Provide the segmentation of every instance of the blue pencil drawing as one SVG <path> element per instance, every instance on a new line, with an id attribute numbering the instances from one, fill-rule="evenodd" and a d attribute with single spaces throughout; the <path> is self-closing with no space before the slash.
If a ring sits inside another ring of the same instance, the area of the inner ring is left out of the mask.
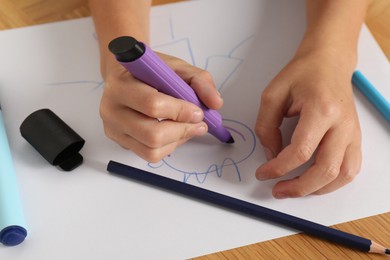
<path id="1" fill-rule="evenodd" d="M 88 80 L 81 80 L 77 81 L 68 81 L 62 82 L 50 83 L 47 85 L 56 86 L 74 85 L 91 85 L 94 87 L 90 90 L 92 91 L 100 88 L 103 87 L 104 83 L 104 81 L 102 80 L 98 81 Z"/>
<path id="2" fill-rule="evenodd" d="M 183 182 L 188 182 L 191 178 L 195 178 L 196 182 L 200 183 L 204 183 L 209 175 L 213 174 L 218 177 L 222 177 L 222 174 L 225 168 L 229 167 L 231 172 L 236 176 L 236 181 L 241 181 L 241 176 L 239 168 L 239 164 L 248 159 L 254 152 L 256 145 L 256 137 L 252 130 L 244 124 L 236 120 L 224 119 L 224 124 L 232 134 L 235 140 L 234 145 L 220 144 L 212 145 L 208 145 L 198 140 L 193 140 L 183 146 L 178 148 L 171 154 L 158 163 L 154 164 L 150 163 L 148 165 L 154 169 L 165 166 L 181 174 Z M 189 160 L 196 161 L 197 169 L 195 169 L 187 163 L 184 163 Z M 209 143 L 214 144 L 212 139 Z M 190 147 L 187 151 L 186 146 Z M 189 149 L 191 154 L 188 151 Z"/>

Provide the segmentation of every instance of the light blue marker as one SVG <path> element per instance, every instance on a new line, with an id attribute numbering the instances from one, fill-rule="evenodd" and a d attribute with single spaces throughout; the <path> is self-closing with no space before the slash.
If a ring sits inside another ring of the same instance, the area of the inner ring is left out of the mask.
<path id="1" fill-rule="evenodd" d="M 390 104 L 379 92 L 365 77 L 360 71 L 355 71 L 352 77 L 352 82 L 366 97 L 376 108 L 384 117 L 389 123 L 390 121 Z"/>
<path id="2" fill-rule="evenodd" d="M 7 246 L 14 246 L 23 242 L 27 236 L 27 232 L 20 198 L 11 154 L 6 132 L 2 112 L 0 104 L 0 243 Z"/>

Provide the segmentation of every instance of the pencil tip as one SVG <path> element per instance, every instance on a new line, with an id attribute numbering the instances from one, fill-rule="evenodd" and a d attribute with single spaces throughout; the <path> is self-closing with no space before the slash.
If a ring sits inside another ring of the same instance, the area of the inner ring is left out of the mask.
<path id="1" fill-rule="evenodd" d="M 390 249 L 385 249 L 385 254 L 390 255 Z"/>
<path id="2" fill-rule="evenodd" d="M 230 139 L 225 143 L 231 144 L 236 142 L 234 140 L 233 137 L 230 137 Z"/>

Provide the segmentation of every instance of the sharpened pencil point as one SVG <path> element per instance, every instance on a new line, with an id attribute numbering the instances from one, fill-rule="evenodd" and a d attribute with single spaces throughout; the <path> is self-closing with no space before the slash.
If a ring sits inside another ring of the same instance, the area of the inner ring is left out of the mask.
<path id="1" fill-rule="evenodd" d="M 390 255 L 390 249 L 385 249 L 385 254 Z"/>
<path id="2" fill-rule="evenodd" d="M 236 142 L 234 140 L 232 136 L 226 143 L 231 144 Z"/>

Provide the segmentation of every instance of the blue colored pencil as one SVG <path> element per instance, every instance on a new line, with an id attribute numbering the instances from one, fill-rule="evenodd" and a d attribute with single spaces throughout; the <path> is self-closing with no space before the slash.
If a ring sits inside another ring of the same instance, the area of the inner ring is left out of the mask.
<path id="1" fill-rule="evenodd" d="M 353 74 L 352 78 L 352 82 L 364 95 L 375 107 L 384 117 L 389 123 L 390 121 L 390 104 L 381 94 L 368 80 L 361 72 L 357 70 Z"/>
<path id="2" fill-rule="evenodd" d="M 108 172 L 154 186 L 178 193 L 183 195 L 203 201 L 241 213 L 268 221 L 286 226 L 327 240 L 366 252 L 385 254 L 390 254 L 390 250 L 368 239 L 364 238 L 338 230 L 284 213 L 280 212 L 254 204 L 205 189 L 161 176 L 123 164 L 113 161 L 109 161 L 107 168 Z"/>

